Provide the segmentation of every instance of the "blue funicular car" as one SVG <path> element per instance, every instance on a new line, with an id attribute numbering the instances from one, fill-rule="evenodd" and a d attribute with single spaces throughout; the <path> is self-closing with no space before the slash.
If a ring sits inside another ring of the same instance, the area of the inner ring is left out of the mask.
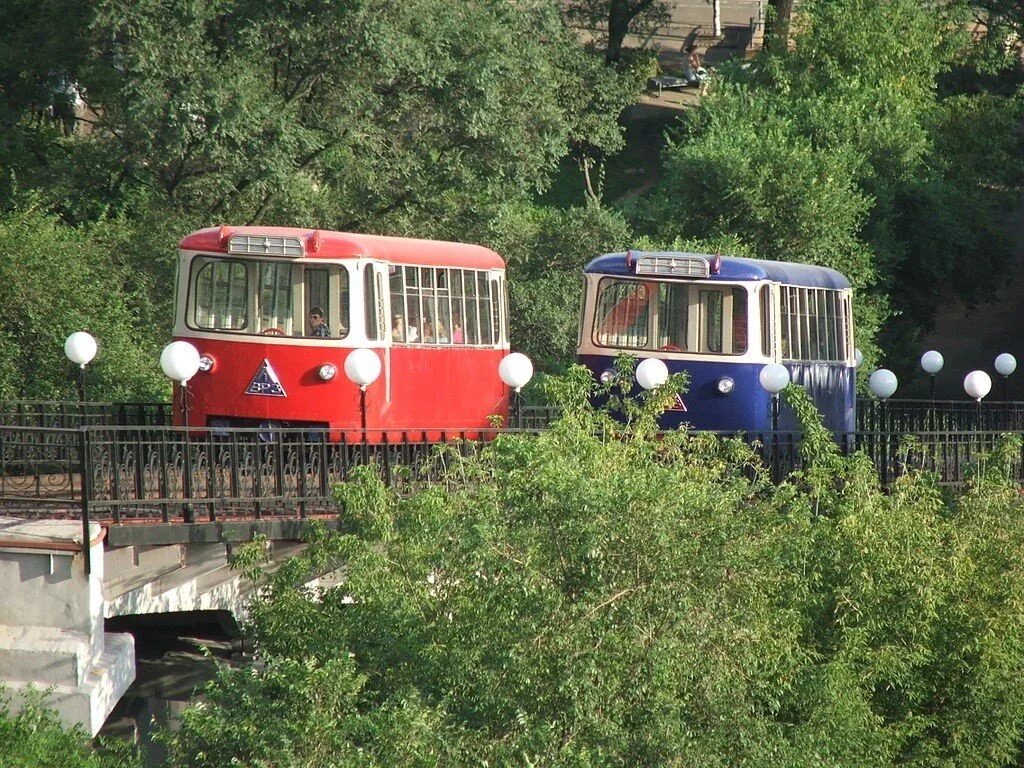
<path id="1" fill-rule="evenodd" d="M 810 265 L 681 252 L 626 252 L 597 256 L 586 267 L 577 358 L 599 378 L 612 375 L 613 360 L 622 352 L 639 358 L 661 358 L 671 373 L 688 371 L 691 381 L 688 391 L 679 395 L 675 408 L 665 413 L 662 424 L 667 429 L 687 424 L 696 429 L 761 432 L 771 430 L 771 395 L 759 384 L 759 372 L 771 362 L 786 366 L 793 382 L 807 389 L 832 432 L 852 432 L 855 424 L 855 358 L 852 311 L 852 290 L 847 279 L 836 270 Z M 796 429 L 792 414 L 783 411 L 780 429 Z"/>

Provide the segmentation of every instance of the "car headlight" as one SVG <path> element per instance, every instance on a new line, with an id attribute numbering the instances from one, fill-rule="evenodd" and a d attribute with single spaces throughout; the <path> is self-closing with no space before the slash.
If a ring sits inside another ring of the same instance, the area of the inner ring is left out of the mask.
<path id="1" fill-rule="evenodd" d="M 337 368 L 334 364 L 326 363 L 319 367 L 318 372 L 319 378 L 324 381 L 329 381 L 336 377 L 337 372 Z"/>
<path id="2" fill-rule="evenodd" d="M 208 354 L 203 354 L 199 360 L 198 370 L 202 372 L 211 372 L 214 368 L 216 364 L 215 358 Z"/>
<path id="3" fill-rule="evenodd" d="M 735 382 L 731 377 L 723 376 L 717 382 L 716 387 L 718 392 L 723 395 L 728 395 L 732 393 L 735 387 Z"/>
<path id="4" fill-rule="evenodd" d="M 608 384 L 612 382 L 617 378 L 617 372 L 613 369 L 606 369 L 599 375 L 599 379 L 600 383 L 604 384 Z"/>

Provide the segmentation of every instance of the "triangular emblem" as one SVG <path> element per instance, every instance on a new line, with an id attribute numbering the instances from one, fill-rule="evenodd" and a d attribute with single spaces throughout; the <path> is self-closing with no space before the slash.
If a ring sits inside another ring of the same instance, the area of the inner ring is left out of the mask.
<path id="1" fill-rule="evenodd" d="M 277 397 L 286 397 L 286 394 L 276 373 L 267 359 L 264 359 L 249 384 L 244 393 L 248 395 L 257 395 Z"/>
<path id="2" fill-rule="evenodd" d="M 675 399 L 675 403 L 666 410 L 688 412 L 684 402 L 681 396 L 678 392 Z"/>

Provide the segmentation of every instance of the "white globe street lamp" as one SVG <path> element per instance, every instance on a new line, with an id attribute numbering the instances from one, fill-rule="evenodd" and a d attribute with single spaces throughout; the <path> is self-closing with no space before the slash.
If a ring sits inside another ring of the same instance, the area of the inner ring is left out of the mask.
<path id="1" fill-rule="evenodd" d="M 978 402 L 980 404 L 982 399 L 988 395 L 991 390 L 992 384 L 991 378 L 986 372 L 979 370 L 969 372 L 964 380 L 964 389 L 967 395 Z"/>
<path id="2" fill-rule="evenodd" d="M 382 370 L 380 358 L 374 351 L 366 348 L 358 348 L 349 353 L 344 363 L 345 376 L 360 389 L 360 399 L 361 426 L 363 435 L 363 442 L 365 447 L 367 437 L 366 389 L 378 379 Z"/>
<path id="3" fill-rule="evenodd" d="M 881 400 L 879 427 L 881 469 L 883 482 L 888 482 L 889 472 L 888 457 L 889 453 L 888 446 L 891 436 L 889 429 L 886 400 L 894 394 L 898 386 L 898 379 L 892 371 L 887 369 L 877 369 L 870 376 L 868 382 L 869 388 L 874 395 Z"/>
<path id="4" fill-rule="evenodd" d="M 503 357 L 499 364 L 498 374 L 502 381 L 517 393 L 532 379 L 534 368 L 531 360 L 524 354 L 517 352 L 512 352 Z"/>
<path id="5" fill-rule="evenodd" d="M 522 426 L 522 414 L 521 389 L 532 379 L 534 368 L 531 360 L 524 354 L 517 352 L 513 352 L 504 356 L 500 362 L 498 369 L 499 376 L 503 383 L 513 390 L 512 399 L 512 416 L 514 424 L 518 428 Z"/>
<path id="6" fill-rule="evenodd" d="M 772 480 L 776 483 L 781 482 L 781 474 L 778 426 L 780 414 L 780 399 L 779 394 L 790 384 L 791 378 L 789 370 L 783 365 L 776 363 L 771 363 L 764 366 L 758 373 L 758 380 L 760 384 L 770 395 L 771 400 L 772 440 Z"/>
<path id="7" fill-rule="evenodd" d="M 855 367 L 859 367 L 863 362 L 863 354 L 859 348 L 855 348 L 854 352 L 855 362 Z"/>
<path id="8" fill-rule="evenodd" d="M 886 400 L 894 394 L 898 386 L 898 380 L 895 374 L 891 370 L 885 369 L 878 369 L 871 374 L 868 382 L 869 388 L 876 397 L 882 400 Z"/>
<path id="9" fill-rule="evenodd" d="M 930 399 L 934 400 L 935 384 L 935 377 L 941 370 L 944 364 L 944 358 L 938 351 L 930 350 L 924 353 L 919 361 L 922 368 L 930 377 Z"/>
<path id="10" fill-rule="evenodd" d="M 657 358 L 648 358 L 641 361 L 638 365 L 635 372 L 635 377 L 638 384 L 644 389 L 649 391 L 658 387 L 666 383 L 669 377 L 669 372 L 665 363 L 661 360 Z"/>
<path id="11" fill-rule="evenodd" d="M 995 358 L 994 365 L 997 372 L 1002 376 L 1004 381 L 1003 390 L 1003 399 L 1008 401 L 1008 379 L 1010 375 L 1014 373 L 1017 367 L 1017 360 L 1012 354 L 1006 353 L 1001 353 Z"/>
<path id="12" fill-rule="evenodd" d="M 188 429 L 188 382 L 195 376 L 200 366 L 200 356 L 198 351 L 191 343 L 184 341 L 174 341 L 164 347 L 160 357 L 160 365 L 164 374 L 175 383 L 180 384 L 181 392 L 181 408 L 184 426 Z"/>
<path id="13" fill-rule="evenodd" d="M 933 350 L 929 350 L 922 355 L 920 362 L 922 369 L 930 375 L 934 375 L 941 371 L 944 364 L 944 357 L 937 351 Z"/>
<path id="14" fill-rule="evenodd" d="M 758 379 L 761 386 L 767 391 L 773 395 L 778 395 L 790 382 L 790 373 L 786 367 L 777 363 L 772 363 L 763 367 L 758 375 Z"/>
<path id="15" fill-rule="evenodd" d="M 79 367 L 77 379 L 77 384 L 79 403 L 85 402 L 85 367 L 95 358 L 97 351 L 97 344 L 92 334 L 82 331 L 69 334 L 64 345 L 64 351 L 68 360 Z"/>
<path id="16" fill-rule="evenodd" d="M 770 363 L 762 368 L 758 375 L 759 384 L 771 395 L 772 432 L 777 432 L 779 416 L 779 393 L 788 386 L 791 380 L 789 370 L 783 365 L 776 363 Z"/>
<path id="17" fill-rule="evenodd" d="M 97 344 L 93 336 L 86 332 L 81 331 L 70 334 L 67 338 L 64 345 L 65 356 L 72 362 L 84 368 L 89 363 L 93 360 L 97 352 Z"/>
<path id="18" fill-rule="evenodd" d="M 1007 377 L 1016 371 L 1017 362 L 1015 357 L 1008 353 L 1002 353 L 995 358 L 994 365 L 997 372 L 1002 376 Z"/>
<path id="19" fill-rule="evenodd" d="M 173 381 L 180 384 L 184 387 L 198 371 L 200 366 L 200 356 L 198 351 L 191 343 L 184 341 L 175 341 L 165 346 L 161 353 L 160 360 L 160 365 L 164 374 Z"/>
<path id="20" fill-rule="evenodd" d="M 160 364 L 163 373 L 174 382 L 180 385 L 182 419 L 185 430 L 183 489 L 186 501 L 183 505 L 183 519 L 185 523 L 194 523 L 194 512 L 191 504 L 188 500 L 192 497 L 191 447 L 189 443 L 189 400 L 188 382 L 196 375 L 201 365 L 199 351 L 187 341 L 174 341 L 165 346 L 161 353 Z"/>
<path id="21" fill-rule="evenodd" d="M 346 358 L 344 365 L 344 370 L 347 378 L 363 390 L 376 381 L 380 374 L 382 369 L 380 358 L 372 350 L 365 348 L 360 348 L 352 351 Z"/>

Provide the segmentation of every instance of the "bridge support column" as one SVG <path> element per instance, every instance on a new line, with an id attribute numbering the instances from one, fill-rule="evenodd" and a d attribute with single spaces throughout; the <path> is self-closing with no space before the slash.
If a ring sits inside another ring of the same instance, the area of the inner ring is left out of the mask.
<path id="1" fill-rule="evenodd" d="M 57 711 L 66 726 L 79 725 L 94 736 L 135 677 L 134 641 L 130 634 L 104 633 L 103 558 L 102 528 L 94 524 L 89 531 L 90 574 L 86 572 L 82 548 L 83 527 L 75 521 L 42 521 L 0 517 L 0 676 L 13 710 L 21 706 L 23 691 L 33 686 L 41 690 L 52 689 L 45 705 Z"/>

